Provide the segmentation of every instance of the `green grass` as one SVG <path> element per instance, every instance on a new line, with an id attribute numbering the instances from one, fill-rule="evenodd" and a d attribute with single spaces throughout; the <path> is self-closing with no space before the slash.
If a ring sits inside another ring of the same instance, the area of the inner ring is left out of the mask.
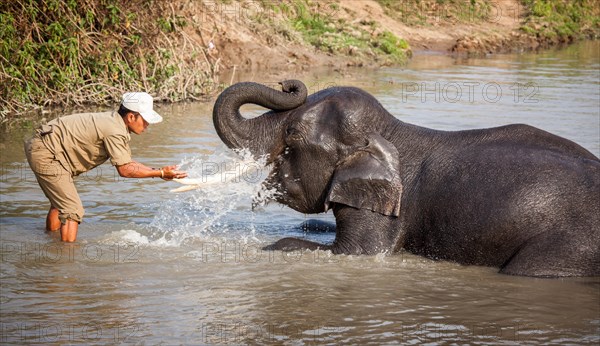
<path id="1" fill-rule="evenodd" d="M 471 0 L 467 1 L 463 0 L 376 0 L 384 9 L 387 15 L 400 21 L 407 25 L 414 26 L 429 26 L 442 21 L 449 22 L 477 22 L 485 20 L 492 14 L 490 1 L 480 0 Z"/>
<path id="2" fill-rule="evenodd" d="M 545 39 L 561 42 L 569 42 L 585 38 L 600 38 L 600 2 L 596 0 L 521 0 L 528 10 L 528 14 L 524 24 L 521 28 L 523 32 Z"/>
<path id="3" fill-rule="evenodd" d="M 382 31 L 375 22 L 363 22 L 358 25 L 354 25 L 342 19 L 336 19 L 332 14 L 340 10 L 335 3 L 326 3 L 326 8 L 320 7 L 320 3 L 303 0 L 295 0 L 292 4 L 281 3 L 281 12 L 286 14 L 294 31 L 298 32 L 305 41 L 319 50 L 333 54 L 350 55 L 373 55 L 385 63 L 405 63 L 410 55 L 410 48 L 407 42 L 397 37 L 389 31 Z M 374 35 L 375 31 L 380 33 Z"/>

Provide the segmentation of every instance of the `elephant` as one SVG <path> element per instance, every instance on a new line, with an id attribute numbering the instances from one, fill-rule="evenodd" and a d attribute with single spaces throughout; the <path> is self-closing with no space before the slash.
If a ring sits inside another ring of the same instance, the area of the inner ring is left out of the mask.
<path id="1" fill-rule="evenodd" d="M 600 159 L 574 142 L 529 125 L 517 124 L 476 130 L 442 131 L 409 124 L 393 116 L 371 95 L 360 88 L 335 86 L 308 95 L 307 88 L 300 80 L 281 81 L 281 91 L 255 82 L 241 82 L 228 87 L 218 96 L 213 109 L 213 121 L 218 136 L 231 149 L 247 148 L 256 157 L 268 155 L 268 165 L 272 168 L 263 185 L 279 189 L 276 201 L 302 213 L 315 214 L 332 210 L 335 218 L 335 239 L 332 244 L 322 244 L 302 239 L 284 238 L 265 248 L 269 250 L 330 250 L 333 254 L 368 255 L 405 251 L 432 259 L 452 261 L 460 264 L 495 267 L 503 274 L 539 277 L 600 276 Z M 240 107 L 248 102 L 268 109 L 259 117 L 247 118 L 240 113 Z"/>

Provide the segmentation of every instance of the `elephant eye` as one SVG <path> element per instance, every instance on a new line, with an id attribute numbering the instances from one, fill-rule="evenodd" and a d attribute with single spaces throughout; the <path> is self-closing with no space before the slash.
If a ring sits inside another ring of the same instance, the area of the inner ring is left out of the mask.
<path id="1" fill-rule="evenodd" d="M 296 129 L 292 127 L 288 128 L 287 128 L 285 132 L 286 133 L 286 137 L 285 139 L 288 144 L 291 142 L 297 141 L 301 139 L 300 132 Z"/>

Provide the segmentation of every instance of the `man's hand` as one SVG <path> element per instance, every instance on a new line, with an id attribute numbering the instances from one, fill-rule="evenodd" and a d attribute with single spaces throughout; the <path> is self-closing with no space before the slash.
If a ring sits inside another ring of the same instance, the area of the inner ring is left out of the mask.
<path id="1" fill-rule="evenodd" d="M 118 166 L 116 168 L 120 175 L 120 176 L 128 178 L 154 178 L 158 177 L 168 181 L 177 178 L 184 178 L 188 176 L 186 172 L 177 170 L 178 166 L 174 165 L 170 166 L 166 166 L 162 168 L 158 169 L 149 167 L 137 162 L 133 161 L 126 164 Z"/>
<path id="2" fill-rule="evenodd" d="M 177 170 L 179 166 L 175 165 L 171 165 L 173 166 L 166 166 L 161 168 L 161 178 L 168 181 L 174 179 L 179 179 L 187 177 L 187 173 L 184 171 Z"/>

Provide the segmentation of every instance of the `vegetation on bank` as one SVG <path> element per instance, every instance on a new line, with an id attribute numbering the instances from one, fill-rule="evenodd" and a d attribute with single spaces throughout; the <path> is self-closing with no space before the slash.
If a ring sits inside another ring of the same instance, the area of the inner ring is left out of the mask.
<path id="1" fill-rule="evenodd" d="M 154 95 L 157 100 L 174 101 L 199 98 L 215 91 L 219 86 L 219 58 L 211 55 L 210 38 L 204 40 L 198 27 L 182 14 L 181 8 L 193 6 L 192 14 L 235 3 L 231 0 L 216 0 L 207 5 L 202 2 L 191 3 L 183 1 L 155 0 L 140 7 L 140 1 L 98 0 L 13 0 L 0 3 L 0 122 L 14 115 L 53 106 L 79 106 L 85 104 L 106 104 L 116 101 L 124 90 L 144 90 Z M 277 28 L 276 33 L 298 43 L 309 44 L 320 50 L 334 54 L 361 55 L 369 54 L 383 63 L 398 63 L 406 61 L 409 50 L 406 42 L 388 31 L 379 30 L 376 36 L 372 34 L 378 24 L 372 22 L 366 24 L 370 31 L 330 16 L 319 1 L 305 0 L 287 0 L 283 1 L 253 0 L 249 8 L 264 7 L 254 14 L 250 11 L 248 24 L 258 32 L 272 27 Z M 275 11 L 280 16 L 264 16 L 265 8 Z M 332 12 L 340 8 L 333 2 L 327 2 Z"/>
<path id="2" fill-rule="evenodd" d="M 202 24 L 192 18 L 197 14 L 208 18 L 206 2 L 213 7 L 235 5 L 245 9 L 243 24 L 259 36 L 300 45 L 309 45 L 328 54 L 355 57 L 358 61 L 370 60 L 382 65 L 404 63 L 412 55 L 408 43 L 369 18 L 357 18 L 342 9 L 338 0 L 249 0 L 245 1 L 227 0 L 196 1 L 178 0 L 144 0 L 136 1 L 102 0 L 13 0 L 0 2 L 0 124 L 20 114 L 45 107 L 113 103 L 127 90 L 146 90 L 160 101 L 174 101 L 199 99 L 212 94 L 222 86 L 219 80 L 220 56 L 212 51 L 212 37 L 202 37 L 203 25 L 214 25 L 205 20 Z M 544 41 L 546 46 L 587 37 L 600 38 L 600 0 L 521 0 L 527 9 L 521 31 L 538 41 Z M 494 14 L 489 1 L 482 0 L 377 0 L 387 15 L 410 26 L 426 26 L 442 22 L 483 22 Z"/>
<path id="3" fill-rule="evenodd" d="M 328 53 L 363 57 L 367 56 L 378 60 L 380 64 L 404 64 L 412 54 L 407 41 L 386 30 L 373 20 L 363 19 L 355 23 L 335 15 L 341 10 L 339 4 L 332 2 L 324 2 L 305 0 L 298 0 L 275 2 L 262 0 L 265 7 L 269 7 L 286 19 L 280 31 L 290 37 L 294 37 L 290 32 L 298 33 L 302 42 L 310 44 L 317 49 Z M 270 23 L 277 25 L 277 18 Z"/>
<path id="4" fill-rule="evenodd" d="M 525 13 L 513 13 L 523 17 L 523 24 L 520 28 L 521 32 L 528 35 L 543 47 L 585 39 L 600 39 L 600 1 L 596 0 L 519 0 L 525 8 Z M 423 26 L 434 25 L 440 22 L 452 23 L 477 22 L 488 20 L 492 17 L 498 15 L 494 2 L 482 0 L 421 0 L 409 1 L 387 0 L 377 0 L 386 10 L 388 15 L 410 26 L 419 25 Z"/>
<path id="5" fill-rule="evenodd" d="M 409 26 L 423 26 L 430 25 L 441 22 L 469 22 L 486 20 L 491 13 L 492 7 L 490 1 L 482 0 L 416 0 L 412 1 L 394 0 L 376 0 L 385 10 L 387 15 Z"/>
<path id="6" fill-rule="evenodd" d="M 168 1 L 156 1 L 150 6 L 139 6 L 138 2 L 111 0 L 13 0 L 1 2 L 0 10 L 0 115 L 3 120 L 9 115 L 49 106 L 81 105 L 85 103 L 100 104 L 118 99 L 123 90 L 146 90 L 161 99 L 173 101 L 204 94 L 210 91 L 215 83 L 214 64 L 206 56 L 204 45 L 195 41 L 185 34 L 186 18 L 177 15 Z M 187 53 L 181 54 L 182 48 Z"/>
<path id="7" fill-rule="evenodd" d="M 521 0 L 528 10 L 528 14 L 524 23 L 520 29 L 526 33 L 535 36 L 548 44 L 567 43 L 587 38 L 594 39 L 600 38 L 600 1 L 596 0 Z"/>

